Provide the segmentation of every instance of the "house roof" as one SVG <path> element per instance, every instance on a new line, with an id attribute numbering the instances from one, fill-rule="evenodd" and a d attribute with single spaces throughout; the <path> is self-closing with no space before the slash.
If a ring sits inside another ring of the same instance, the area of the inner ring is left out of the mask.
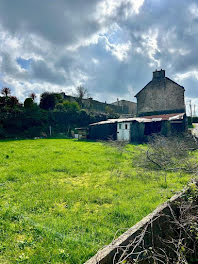
<path id="1" fill-rule="evenodd" d="M 90 126 L 100 125 L 107 124 L 119 123 L 126 122 L 131 122 L 135 121 L 139 123 L 148 123 L 152 122 L 167 121 L 171 121 L 182 120 L 184 117 L 185 113 L 173 113 L 175 114 L 170 114 L 156 115 L 140 117 L 129 118 L 117 119 L 109 119 L 105 121 L 101 121 L 96 123 L 90 124 Z"/>
<path id="2" fill-rule="evenodd" d="M 121 99 L 123 100 L 119 100 L 112 103 L 110 104 L 116 104 L 122 102 L 124 102 L 134 104 L 136 105 L 138 103 L 127 100 Z"/>
<path id="3" fill-rule="evenodd" d="M 174 81 L 167 77 L 163 78 L 167 80 L 168 80 L 177 85 L 185 90 L 183 86 L 180 85 Z M 136 96 L 143 91 L 153 80 L 151 80 L 148 84 L 141 89 L 134 97 L 138 97 Z"/>

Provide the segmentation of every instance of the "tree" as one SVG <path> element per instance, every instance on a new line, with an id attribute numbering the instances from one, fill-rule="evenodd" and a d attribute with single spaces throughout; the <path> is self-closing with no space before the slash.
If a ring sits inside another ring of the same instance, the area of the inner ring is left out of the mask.
<path id="1" fill-rule="evenodd" d="M 14 96 L 10 96 L 12 97 L 9 97 L 9 102 L 8 103 L 10 107 L 19 106 L 20 106 L 20 104 L 18 98 Z"/>
<path id="2" fill-rule="evenodd" d="M 2 87 L 1 93 L 6 97 L 8 97 L 9 94 L 11 94 L 11 92 L 10 88 L 6 87 L 4 87 L 3 89 Z"/>
<path id="3" fill-rule="evenodd" d="M 76 102 L 70 102 L 66 100 L 62 103 L 58 103 L 56 106 L 56 109 L 60 111 L 75 112 L 79 111 L 80 109 L 79 104 Z"/>
<path id="4" fill-rule="evenodd" d="M 166 177 L 167 173 L 165 172 L 174 171 L 185 172 L 197 174 L 198 170 L 198 165 L 196 161 L 192 159 L 191 152 L 198 149 L 198 140 L 193 136 L 187 133 L 187 134 L 178 135 L 167 137 L 160 135 L 155 134 L 150 137 L 147 147 L 146 151 L 135 156 L 136 164 L 140 163 L 140 165 L 152 170 L 154 169 L 161 170 L 165 173 L 165 183 L 166 181 Z"/>
<path id="5" fill-rule="evenodd" d="M 16 98 L 18 97 L 12 96 L 8 97 L 8 96 L 6 97 L 0 97 L 0 108 L 6 110 L 6 112 L 9 111 L 7 112 L 12 112 L 13 110 L 16 106 L 19 107 L 22 105 L 20 104 L 18 99 Z"/>
<path id="6" fill-rule="evenodd" d="M 55 107 L 57 100 L 56 94 L 47 92 L 43 92 L 45 93 L 41 94 L 40 105 L 41 108 L 47 110 L 53 110 Z"/>
<path id="7" fill-rule="evenodd" d="M 34 93 L 32 93 L 28 96 L 34 101 L 36 97 L 36 94 Z"/>
<path id="8" fill-rule="evenodd" d="M 85 96 L 85 94 L 86 96 L 88 92 L 87 89 L 82 86 L 78 86 L 76 89 L 77 95 L 77 100 L 80 106 L 82 107 L 83 105 L 82 101 Z"/>
<path id="9" fill-rule="evenodd" d="M 110 106 L 106 106 L 105 109 L 105 110 L 109 115 L 114 116 L 115 116 L 115 112 L 114 111 Z"/>
<path id="10" fill-rule="evenodd" d="M 24 106 L 26 109 L 31 108 L 33 107 L 34 103 L 32 98 L 26 98 L 24 102 Z"/>

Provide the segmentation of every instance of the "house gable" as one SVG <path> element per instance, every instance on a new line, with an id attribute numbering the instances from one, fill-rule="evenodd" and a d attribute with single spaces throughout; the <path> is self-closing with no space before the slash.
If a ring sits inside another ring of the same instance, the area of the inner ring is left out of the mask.
<path id="1" fill-rule="evenodd" d="M 153 72 L 153 78 L 140 92 L 136 94 L 137 102 L 137 112 L 139 116 L 143 115 L 169 113 L 181 112 L 185 112 L 184 95 L 184 91 L 185 91 L 184 87 L 178 84 L 165 76 L 165 70 L 160 70 L 162 71 L 157 71 Z"/>

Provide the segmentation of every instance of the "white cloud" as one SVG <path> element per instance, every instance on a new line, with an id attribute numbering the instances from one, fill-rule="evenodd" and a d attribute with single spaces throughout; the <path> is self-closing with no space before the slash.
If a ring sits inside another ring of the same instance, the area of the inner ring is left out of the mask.
<path id="1" fill-rule="evenodd" d="M 194 19 L 198 18 L 198 5 L 196 3 L 192 3 L 189 7 L 190 14 L 192 17 Z"/>
<path id="2" fill-rule="evenodd" d="M 190 71 L 188 72 L 183 73 L 179 74 L 181 73 L 175 75 L 175 79 L 179 82 L 183 81 L 184 80 L 192 77 L 197 79 L 198 81 L 198 71 Z"/>
<path id="3" fill-rule="evenodd" d="M 149 65 L 152 67 L 160 67 L 160 60 L 159 60 L 155 58 L 155 54 L 158 52 L 160 52 L 160 50 L 158 46 L 158 40 L 157 42 L 158 36 L 158 29 L 149 29 L 148 33 L 147 34 L 143 34 L 142 37 L 143 40 L 142 45 L 145 51 L 150 59 L 151 60 Z"/>
<path id="4" fill-rule="evenodd" d="M 103 36 L 102 38 L 104 38 L 106 46 L 105 44 L 105 46 L 107 51 L 110 51 L 118 60 L 122 61 L 126 60 L 128 56 L 128 52 L 130 51 L 131 47 L 131 43 L 132 42 L 128 41 L 125 43 L 117 43 L 119 44 L 110 43 L 110 42 L 107 37 Z"/>
<path id="5" fill-rule="evenodd" d="M 186 87 L 186 94 L 188 98 L 198 97 L 197 91 L 198 73 L 198 56 L 197 52 L 198 36 L 198 7 L 195 1 L 191 0 L 170 1 L 142 0 L 74 0 L 70 1 L 60 0 L 58 4 L 56 1 L 22 0 L 18 3 L 5 0 L 0 0 L 0 74 L 1 82 L 12 87 L 14 93 L 22 100 L 28 95 L 29 91 L 40 93 L 47 90 L 52 91 L 64 90 L 68 93 L 74 92 L 76 86 L 81 84 L 88 88 L 93 97 L 105 101 L 112 101 L 118 97 L 133 100 L 133 95 L 145 85 L 152 78 L 152 71 L 158 68 L 167 69 L 168 76 L 176 80 Z M 30 68 L 22 69 L 17 62 L 16 58 L 31 59 Z"/>
<path id="6" fill-rule="evenodd" d="M 99 62 L 99 60 L 95 58 L 92 58 L 92 60 L 94 64 L 98 64 Z"/>

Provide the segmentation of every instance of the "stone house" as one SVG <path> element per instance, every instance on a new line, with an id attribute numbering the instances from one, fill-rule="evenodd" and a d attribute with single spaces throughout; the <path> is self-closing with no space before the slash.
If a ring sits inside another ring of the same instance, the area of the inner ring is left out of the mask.
<path id="1" fill-rule="evenodd" d="M 151 81 L 141 90 L 134 96 L 137 98 L 137 115 L 140 116 L 151 115 L 162 114 L 177 113 L 181 113 L 185 112 L 184 93 L 185 90 L 183 86 L 181 86 L 172 80 L 165 76 L 165 70 L 162 70 L 153 72 L 153 77 Z"/>
<path id="2" fill-rule="evenodd" d="M 89 134 L 91 139 L 107 139 L 109 138 L 121 141 L 136 142 L 142 142 L 147 140 L 152 134 L 159 133 L 165 136 L 168 136 L 180 133 L 185 131 L 187 127 L 185 106 L 184 99 L 184 87 L 181 86 L 165 76 L 165 71 L 163 70 L 153 72 L 153 79 L 141 90 L 136 94 L 137 102 L 137 117 L 113 119 L 92 124 L 90 124 L 89 129 L 90 133 Z"/>
<path id="3" fill-rule="evenodd" d="M 109 104 L 105 102 L 101 102 L 93 99 L 94 98 L 88 97 L 90 98 L 83 98 L 82 101 L 83 108 L 100 113 L 107 113 L 109 108 L 113 113 L 115 113 L 119 115 L 128 115 L 132 116 L 136 115 L 136 103 L 124 100 L 118 102 L 121 102 L 117 104 L 117 102 L 114 104 Z M 74 96 L 71 96 L 67 95 L 63 92 L 59 94 L 62 96 L 63 100 L 64 99 L 71 102 L 78 102 L 78 98 Z"/>
<path id="4" fill-rule="evenodd" d="M 125 100 L 118 100 L 117 98 L 117 101 L 110 104 L 113 105 L 118 106 L 122 109 L 122 113 L 127 114 L 131 116 L 135 116 L 137 112 L 137 103 L 131 101 Z"/>

